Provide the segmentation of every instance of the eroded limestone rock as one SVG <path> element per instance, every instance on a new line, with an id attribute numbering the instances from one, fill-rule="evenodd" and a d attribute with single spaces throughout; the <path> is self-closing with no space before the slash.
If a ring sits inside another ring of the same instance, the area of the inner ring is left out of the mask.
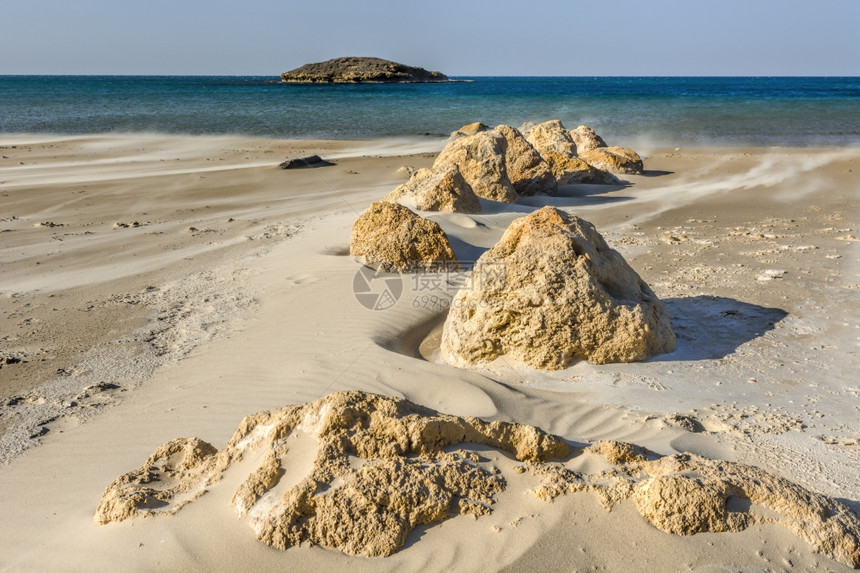
<path id="1" fill-rule="evenodd" d="M 411 272 L 419 270 L 430 271 L 457 270 L 459 266 L 447 236 L 437 223 L 420 217 L 409 209 L 399 204 L 382 200 L 374 203 L 357 219 L 352 228 L 350 254 L 364 259 L 365 263 L 369 266 L 389 272 Z"/>
<path id="2" fill-rule="evenodd" d="M 530 196 L 540 193 L 553 195 L 557 189 L 556 181 L 551 170 L 540 154 L 517 129 L 505 125 L 499 125 L 493 131 L 501 135 L 506 140 L 505 151 L 505 163 L 508 177 L 517 193 L 523 196 Z"/>
<path id="3" fill-rule="evenodd" d="M 564 185 L 580 183 L 597 184 L 621 184 L 617 176 L 590 165 L 581 158 L 574 156 L 569 156 L 554 152 L 548 152 L 544 157 L 559 185 Z"/>
<path id="4" fill-rule="evenodd" d="M 630 471 L 641 469 L 650 477 L 636 485 L 632 498 L 638 510 L 657 528 L 674 534 L 689 535 L 699 532 L 741 531 L 754 523 L 775 523 L 783 525 L 812 546 L 814 550 L 854 567 L 860 567 L 860 519 L 843 504 L 826 496 L 808 490 L 783 478 L 753 466 L 731 462 L 710 460 L 691 454 L 678 454 L 643 463 Z"/>
<path id="5" fill-rule="evenodd" d="M 702 532 L 714 532 L 737 531 L 744 529 L 748 522 L 744 513 L 729 513 L 726 502 L 730 495 L 730 491 L 723 482 L 682 475 L 654 477 L 639 484 L 634 491 L 632 498 L 637 510 L 656 527 L 666 532 L 681 535 L 689 535 Z"/>
<path id="6" fill-rule="evenodd" d="M 631 499 L 640 514 L 659 530 L 678 535 L 691 535 L 703 532 L 740 532 L 757 522 L 783 525 L 812 546 L 813 550 L 855 568 L 860 567 L 860 518 L 845 505 L 827 496 L 813 492 L 786 479 L 750 465 L 718 460 L 711 460 L 689 453 L 662 456 L 625 442 L 605 441 L 588 448 L 585 452 L 603 456 L 613 467 L 609 470 L 592 474 L 575 472 L 553 463 L 526 466 L 535 474 L 543 478 L 543 483 L 532 491 L 539 498 L 550 501 L 561 495 L 586 491 L 596 492 L 605 507 L 610 508 L 624 500 Z"/>
<path id="7" fill-rule="evenodd" d="M 522 195 L 533 195 L 537 193 L 553 194 L 557 189 L 556 181 L 549 166 L 519 131 L 511 127 L 502 125 L 488 131 L 481 131 L 452 140 L 442 150 L 434 163 L 434 169 L 453 164 L 458 166 L 463 176 L 478 196 L 497 201 L 513 203 Z"/>
<path id="8" fill-rule="evenodd" d="M 308 541 L 355 555 L 386 556 L 403 545 L 409 532 L 417 525 L 435 523 L 457 514 L 483 515 L 490 512 L 495 496 L 507 486 L 504 478 L 478 462 L 479 457 L 461 450 L 447 451 L 447 447 L 466 442 L 486 445 L 509 452 L 519 460 L 537 463 L 570 454 L 569 444 L 534 427 L 440 414 L 403 400 L 359 392 L 340 392 L 307 404 L 259 413 L 245 418 L 225 448 L 218 452 L 200 440 L 175 440 L 159 448 L 142 467 L 118 478 L 105 490 L 94 519 L 101 524 L 144 516 L 175 514 L 187 501 L 182 495 L 200 495 L 217 486 L 224 473 L 238 466 L 250 473 L 231 497 L 236 516 L 246 519 L 260 540 L 282 550 Z M 289 476 L 286 471 L 305 460 L 288 455 L 308 448 L 301 443 L 311 443 L 306 475 Z M 261 460 L 249 468 L 242 460 Z M 170 472 L 172 482 L 166 483 L 162 478 Z"/>
<path id="9" fill-rule="evenodd" d="M 95 515 L 95 521 L 100 524 L 123 520 L 141 515 L 150 516 L 162 513 L 173 514 L 186 504 L 204 493 L 204 489 L 215 473 L 217 448 L 197 438 L 173 440 L 162 445 L 148 458 L 142 467 L 117 478 L 107 489 L 100 502 Z"/>
<path id="10" fill-rule="evenodd" d="M 464 178 L 477 196 L 492 200 L 509 203 L 515 203 L 519 196 L 509 177 L 505 160 L 507 140 L 500 134 L 494 130 L 480 132 L 455 139 L 447 144 L 440 153 L 433 164 L 433 169 L 440 169 L 448 165 L 456 165 Z"/>
<path id="11" fill-rule="evenodd" d="M 640 156 L 634 151 L 628 148 L 613 146 L 596 148 L 589 151 L 579 152 L 579 157 L 594 167 L 612 173 L 642 174 L 643 170 L 643 162 Z"/>
<path id="12" fill-rule="evenodd" d="M 530 126 L 526 135 L 528 142 L 545 158 L 550 153 L 554 153 L 569 157 L 575 157 L 577 153 L 577 147 L 568 130 L 565 128 L 560 120 L 551 120 L 539 124 Z"/>
<path id="13" fill-rule="evenodd" d="M 665 307 L 619 253 L 609 247 L 591 223 L 551 207 L 545 207 L 512 223 L 497 244 L 478 259 L 467 288 L 461 289 L 454 299 L 443 329 L 440 349 L 443 360 L 455 366 L 468 367 L 487 363 L 502 355 L 508 355 L 535 368 L 560 369 L 579 358 L 598 364 L 639 361 L 649 356 L 674 350 L 675 339 Z"/>
<path id="14" fill-rule="evenodd" d="M 425 211 L 440 211 L 466 213 L 481 213 L 480 202 L 471 187 L 465 180 L 456 164 L 447 164 L 433 169 L 420 169 L 412 174 L 407 182 L 399 186 L 384 199 L 387 201 L 396 202 L 410 208 Z"/>
<path id="15" fill-rule="evenodd" d="M 474 443 L 506 451 L 523 463 L 513 468 L 518 474 L 529 474 L 536 486 L 531 493 L 549 502 L 563 494 L 594 492 L 608 509 L 627 499 L 657 529 L 680 536 L 705 532 L 740 532 L 752 524 L 778 524 L 787 527 L 816 551 L 851 567 L 860 567 L 860 519 L 845 504 L 751 465 L 703 458 L 689 453 L 662 456 L 634 444 L 607 440 L 575 452 L 565 440 L 532 426 L 442 414 L 400 399 L 353 391 L 332 394 L 313 402 L 254 414 L 245 418 L 221 451 L 196 438 L 172 440 L 157 449 L 140 468 L 119 477 L 106 489 L 94 517 L 99 525 L 141 517 L 172 515 L 201 495 L 218 493 L 236 470 L 245 476 L 229 501 L 237 518 L 245 520 L 260 540 L 281 550 L 308 542 L 363 556 L 387 556 L 401 547 L 416 525 L 437 523 L 452 515 L 486 515 L 492 511 L 496 495 L 508 486 L 504 475 L 489 460 L 465 448 Z M 589 474 L 564 467 L 584 456 L 600 456 L 604 462 L 587 464 L 598 469 Z"/>
<path id="16" fill-rule="evenodd" d="M 616 184 L 620 183 L 619 179 L 610 173 L 589 164 L 577 156 L 577 147 L 571 135 L 559 120 L 553 120 L 534 125 L 528 125 L 527 140 L 540 154 L 549 166 L 552 173 L 556 180 L 558 185 L 564 185 L 576 183 L 605 184 Z"/>
<path id="17" fill-rule="evenodd" d="M 597 148 L 608 146 L 605 142 L 594 130 L 585 125 L 581 125 L 570 131 L 571 137 L 576 145 L 577 155 Z"/>
<path id="18" fill-rule="evenodd" d="M 490 127 L 480 122 L 475 122 L 465 125 L 454 131 L 449 135 L 449 140 L 457 139 L 457 138 L 475 134 L 481 132 L 490 130 Z"/>

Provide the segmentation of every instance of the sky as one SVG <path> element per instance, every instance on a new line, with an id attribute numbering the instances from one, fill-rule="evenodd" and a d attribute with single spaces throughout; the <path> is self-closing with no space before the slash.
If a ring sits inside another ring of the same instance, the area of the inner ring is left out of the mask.
<path id="1" fill-rule="evenodd" d="M 341 56 L 376 56 L 445 73 L 451 76 L 532 75 L 583 76 L 643 75 L 860 75 L 860 0 L 588 0 L 501 0 L 482 2 L 463 0 L 298 0 L 145 0 L 0 0 L 0 74 L 258 75 L 273 76 L 302 65 Z"/>

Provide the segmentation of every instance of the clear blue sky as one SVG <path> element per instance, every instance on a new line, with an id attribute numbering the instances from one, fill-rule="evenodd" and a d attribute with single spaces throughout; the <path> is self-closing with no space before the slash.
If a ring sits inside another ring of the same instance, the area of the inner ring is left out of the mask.
<path id="1" fill-rule="evenodd" d="M 275 75 L 303 64 L 346 55 L 378 56 L 455 75 L 860 75 L 860 0 L 566 0 L 500 0 L 493 2 L 458 0 L 299 0 L 0 0 L 0 74 L 184 74 Z"/>

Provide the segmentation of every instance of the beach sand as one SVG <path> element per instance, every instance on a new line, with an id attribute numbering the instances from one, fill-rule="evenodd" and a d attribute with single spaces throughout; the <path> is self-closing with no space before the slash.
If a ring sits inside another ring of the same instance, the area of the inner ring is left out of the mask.
<path id="1" fill-rule="evenodd" d="M 860 333 L 858 219 L 860 149 L 713 148 L 637 149 L 645 160 L 645 175 L 625 175 L 620 186 L 570 185 L 553 197 L 530 197 L 513 206 L 485 202 L 482 215 L 425 213 L 448 233 L 460 261 L 471 261 L 496 242 L 511 220 L 550 204 L 590 221 L 666 303 L 678 338 L 678 350 L 643 363 L 596 365 L 581 362 L 561 371 L 541 372 L 501 358 L 484 369 L 460 370 L 437 361 L 439 331 L 454 290 L 404 277 L 397 304 L 384 310 L 368 310 L 352 294 L 360 264 L 348 254 L 351 225 L 363 210 L 407 178 L 402 166 L 429 167 L 444 142 L 436 139 L 335 142 L 156 136 L 0 137 L 0 459 L 0 570 L 18 571 L 69 570 L 342 570 L 363 571 L 616 570 L 848 570 L 778 525 L 754 525 L 742 532 L 676 536 L 654 529 L 627 500 L 606 511 L 592 493 L 572 494 L 547 502 L 529 493 L 539 482 L 512 470 L 516 460 L 488 448 L 483 453 L 508 480 L 489 516 L 458 516 L 412 532 L 404 548 L 385 558 L 365 558 L 305 545 L 280 551 L 261 543 L 228 506 L 237 475 L 173 515 L 96 526 L 92 517 L 107 484 L 141 464 L 159 445 L 174 438 L 196 436 L 222 449 L 245 415 L 311 401 L 344 389 L 404 398 L 443 413 L 533 425 L 578 444 L 622 439 L 664 454 L 683 452 L 754 465 L 860 510 Z M 316 169 L 281 170 L 281 160 L 316 153 L 336 164 Z M 695 419 L 695 428 L 683 427 L 673 413 Z"/>

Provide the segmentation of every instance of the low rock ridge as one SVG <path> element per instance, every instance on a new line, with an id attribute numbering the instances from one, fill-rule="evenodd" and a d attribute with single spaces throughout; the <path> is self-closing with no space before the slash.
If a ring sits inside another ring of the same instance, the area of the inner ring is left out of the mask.
<path id="1" fill-rule="evenodd" d="M 593 492 L 607 509 L 628 499 L 647 522 L 665 533 L 688 536 L 700 533 L 740 532 L 755 524 L 782 525 L 822 554 L 851 567 L 860 567 L 860 520 L 845 504 L 751 465 L 703 458 L 687 452 L 664 456 L 633 444 L 608 440 L 583 448 L 531 425 L 442 414 L 401 399 L 354 391 L 335 393 L 313 402 L 247 415 L 223 450 L 197 438 L 181 438 L 163 444 L 138 468 L 119 477 L 107 487 L 93 518 L 98 525 L 144 517 L 172 515 L 204 494 L 222 496 L 237 518 L 246 522 L 262 542 L 282 550 L 308 543 L 367 557 L 387 556 L 404 546 L 410 533 L 418 526 L 435 524 L 457 515 L 490 516 L 513 471 L 532 483 L 531 495 L 549 502 L 562 495 Z M 502 471 L 490 450 L 501 451 L 517 461 Z M 244 479 L 235 491 L 236 478 L 222 479 L 237 472 Z"/>
<path id="2" fill-rule="evenodd" d="M 281 74 L 281 81 L 287 83 L 411 83 L 446 82 L 450 79 L 440 72 L 428 70 L 374 57 L 341 57 L 317 63 L 311 63 Z"/>

